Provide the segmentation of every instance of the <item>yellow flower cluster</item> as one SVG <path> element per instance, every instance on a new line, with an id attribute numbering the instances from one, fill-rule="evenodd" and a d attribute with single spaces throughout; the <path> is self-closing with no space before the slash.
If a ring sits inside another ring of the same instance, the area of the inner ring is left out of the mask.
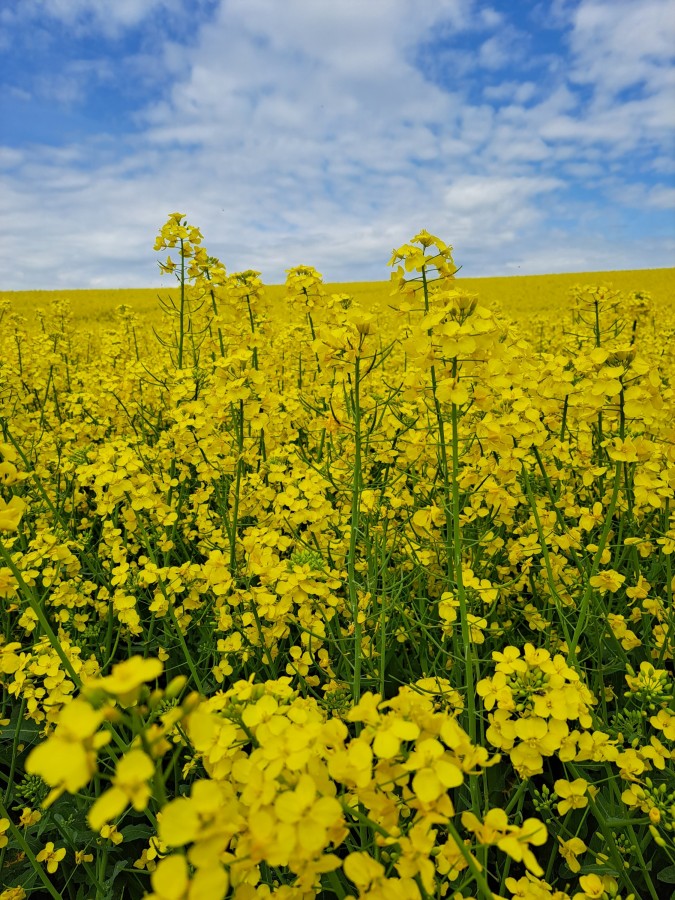
<path id="1" fill-rule="evenodd" d="M 503 652 L 494 651 L 495 675 L 481 680 L 476 688 L 486 710 L 496 710 L 488 715 L 490 725 L 485 736 L 494 746 L 509 753 L 514 768 L 525 778 L 542 773 L 544 758 L 555 754 L 563 761 L 576 759 L 578 747 L 584 747 L 589 731 L 570 730 L 567 721 L 577 721 L 583 729 L 590 729 L 592 722 L 590 711 L 596 700 L 574 669 L 570 668 L 562 655 L 551 656 L 548 650 L 527 643 L 522 653 L 518 647 L 507 646 Z"/>
<path id="2" fill-rule="evenodd" d="M 173 282 L 155 309 L 122 292 L 106 311 L 88 294 L 71 304 L 63 296 L 28 316 L 18 303 L 0 303 L 0 754 L 7 764 L 0 805 L 1 900 L 15 900 L 34 890 L 178 900 L 248 900 L 494 898 L 576 900 L 659 896 L 659 878 L 675 857 L 675 711 L 672 668 L 675 644 L 675 411 L 672 283 L 652 272 L 618 290 L 589 279 L 547 308 L 541 298 L 556 281 L 460 281 L 450 245 L 423 230 L 392 254 L 389 284 L 328 286 L 310 265 L 289 269 L 286 284 L 268 290 L 255 270 L 229 274 L 182 213 L 172 213 L 156 238 L 161 270 Z"/>

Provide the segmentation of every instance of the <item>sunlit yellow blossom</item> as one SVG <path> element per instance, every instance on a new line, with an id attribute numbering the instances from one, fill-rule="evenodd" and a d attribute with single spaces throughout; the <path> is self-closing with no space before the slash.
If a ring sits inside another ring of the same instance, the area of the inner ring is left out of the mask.
<path id="1" fill-rule="evenodd" d="M 621 586 L 625 580 L 625 576 L 615 571 L 610 569 L 601 572 L 590 578 L 590 584 L 598 590 L 602 594 L 608 592 L 615 593 Z"/>
<path id="2" fill-rule="evenodd" d="M 186 898 L 189 881 L 187 861 L 183 855 L 171 855 L 160 861 L 151 876 L 151 882 L 154 894 L 150 895 L 156 900 L 182 900 Z"/>
<path id="3" fill-rule="evenodd" d="M 529 845 L 541 846 L 546 843 L 548 836 L 546 825 L 535 818 L 527 818 L 519 828 L 513 828 L 507 836 L 501 837 L 497 844 L 500 850 L 507 854 L 513 859 L 524 864 L 528 870 L 536 876 L 543 876 L 544 871 L 537 860 Z"/>
<path id="4" fill-rule="evenodd" d="M 587 846 L 581 839 L 574 837 L 566 841 L 558 836 L 557 839 L 560 845 L 559 851 L 561 855 L 565 860 L 570 870 L 574 873 L 580 871 L 581 865 L 576 858 L 587 850 Z"/>
<path id="5" fill-rule="evenodd" d="M 584 779 L 578 778 L 571 782 L 561 779 L 557 780 L 554 785 L 554 790 L 559 797 L 563 798 L 557 805 L 558 812 L 561 816 L 573 809 L 583 808 L 588 805 L 588 800 L 585 795 L 588 788 L 588 784 Z"/>
<path id="6" fill-rule="evenodd" d="M 88 683 L 88 690 L 101 689 L 113 696 L 124 706 L 133 706 L 137 701 L 143 684 L 154 680 L 160 675 L 163 669 L 163 664 L 157 659 L 146 659 L 136 656 L 113 666 L 111 674 Z"/>
<path id="7" fill-rule="evenodd" d="M 650 718 L 650 722 L 654 727 L 662 729 L 664 735 L 668 740 L 675 741 L 675 714 L 672 713 L 664 709 L 660 709 L 656 715 Z"/>
<path id="8" fill-rule="evenodd" d="M 106 840 L 108 840 L 115 845 L 122 843 L 124 839 L 123 835 L 118 831 L 116 826 L 105 824 L 100 830 L 100 837 Z"/>
<path id="9" fill-rule="evenodd" d="M 10 568 L 5 566 L 0 566 L 0 598 L 7 599 L 14 595 L 18 587 L 18 583 Z"/>
<path id="10" fill-rule="evenodd" d="M 590 874 L 586 875 L 582 875 L 579 880 L 579 885 L 583 891 L 574 895 L 573 900 L 598 900 L 603 897 L 605 890 L 605 885 L 601 877 L 595 874 Z"/>
<path id="11" fill-rule="evenodd" d="M 33 810 L 29 808 L 24 808 L 21 815 L 19 822 L 20 825 L 25 828 L 30 827 L 40 821 L 42 817 L 42 813 L 38 810 Z"/>
<path id="12" fill-rule="evenodd" d="M 122 813 L 129 803 L 135 810 L 142 811 L 146 806 L 151 794 L 151 790 L 148 781 L 154 773 L 154 764 L 145 752 L 140 750 L 132 750 L 118 760 L 112 788 L 100 795 L 88 813 L 87 820 L 93 831 L 99 832 L 102 826 Z"/>
<path id="13" fill-rule="evenodd" d="M 42 862 L 46 864 L 47 871 L 51 874 L 56 872 L 59 864 L 64 858 L 66 854 L 66 848 L 55 849 L 54 843 L 50 841 L 46 843 L 44 848 L 40 852 L 35 855 L 38 862 Z"/>
<path id="14" fill-rule="evenodd" d="M 110 740 L 110 735 L 96 733 L 105 713 L 93 709 L 86 701 L 78 699 L 65 706 L 60 715 L 57 727 L 53 735 L 30 752 L 26 762 L 26 771 L 31 774 L 38 774 L 53 789 L 44 804 L 48 805 L 65 791 L 74 793 L 85 786 L 96 771 L 96 751 Z"/>
<path id="15" fill-rule="evenodd" d="M 24 900 L 28 896 L 22 886 L 7 888 L 0 893 L 0 900 Z"/>
<path id="16" fill-rule="evenodd" d="M 0 497 L 0 532 L 15 532 L 26 509 L 26 503 L 15 494 L 8 503 Z"/>
<path id="17" fill-rule="evenodd" d="M 385 870 L 383 865 L 375 860 L 365 852 L 353 852 L 348 855 L 343 863 L 343 869 L 348 878 L 360 889 L 366 889 L 375 880 L 381 878 L 384 874 Z"/>

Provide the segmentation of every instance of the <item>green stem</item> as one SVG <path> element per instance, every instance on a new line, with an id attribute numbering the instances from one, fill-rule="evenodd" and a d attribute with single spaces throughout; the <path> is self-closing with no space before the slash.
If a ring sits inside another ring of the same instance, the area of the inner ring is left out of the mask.
<path id="1" fill-rule="evenodd" d="M 354 659 L 352 683 L 352 693 L 355 704 L 359 701 L 361 688 L 360 684 L 361 670 L 361 636 L 362 628 L 359 618 L 358 591 L 356 583 L 355 564 L 357 537 L 359 522 L 361 487 L 361 434 L 360 405 L 360 356 L 356 355 L 354 367 L 354 378 L 353 401 L 355 454 L 352 484 L 352 496 L 350 526 L 350 536 L 347 562 L 350 603 L 354 628 Z"/>
<path id="2" fill-rule="evenodd" d="M 179 337 L 178 350 L 177 367 L 182 370 L 183 362 L 184 334 L 185 324 L 185 306 L 186 302 L 185 289 L 185 264 L 184 241 L 181 237 L 180 242 L 181 265 L 180 288 L 179 325 Z"/>
<path id="3" fill-rule="evenodd" d="M 445 826 L 465 860 L 477 885 L 484 900 L 495 900 L 494 895 L 480 869 L 476 859 L 472 855 L 470 851 L 450 820 Z"/>
<path id="4" fill-rule="evenodd" d="M 235 490 L 233 504 L 232 515 L 230 549 L 230 571 L 233 578 L 236 578 L 237 571 L 236 554 L 238 521 L 243 459 L 244 437 L 244 407 L 243 400 L 239 401 L 238 421 L 236 422 L 237 432 L 237 455 L 235 479 Z"/>

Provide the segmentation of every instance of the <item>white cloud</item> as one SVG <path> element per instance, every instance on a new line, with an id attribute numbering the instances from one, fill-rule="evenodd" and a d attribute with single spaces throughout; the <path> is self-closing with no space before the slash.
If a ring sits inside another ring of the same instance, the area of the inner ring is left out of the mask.
<path id="1" fill-rule="evenodd" d="M 588 142 L 601 142 L 624 150 L 645 141 L 661 147 L 667 145 L 672 155 L 675 124 L 675 70 L 675 0 L 582 0 L 571 16 L 572 27 L 570 42 L 572 56 L 569 76 L 572 83 L 591 89 L 591 97 L 585 118 L 580 122 L 564 119 L 552 124 L 548 134 L 553 138 L 570 138 Z"/>
<path id="2" fill-rule="evenodd" d="M 594 40 L 608 66 L 623 46 L 610 21 L 613 5 L 583 0 L 575 10 L 560 2 L 557 14 L 571 21 L 571 79 L 560 59 L 549 64 L 550 82 L 509 70 L 507 81 L 482 91 L 482 102 L 470 101 L 466 85 L 449 67 L 445 86 L 429 82 L 415 64 L 418 48 L 437 33 L 479 35 L 486 59 L 496 66 L 515 52 L 502 14 L 466 0 L 445 0 L 429 6 L 406 0 L 366 3 L 361 0 L 223 0 L 211 19 L 191 36 L 190 47 L 168 41 L 157 47 L 157 58 L 172 80 L 163 97 L 137 114 L 138 133 L 113 139 L 103 135 L 61 150 L 39 147 L 0 150 L 0 208 L 13 231 L 0 248 L 4 284 L 27 287 L 106 285 L 132 286 L 157 282 L 151 245 L 168 211 L 181 208 L 204 231 L 206 246 L 232 270 L 258 268 L 267 280 L 283 280 L 285 268 L 304 262 L 315 265 L 330 279 L 385 278 L 389 251 L 424 226 L 453 242 L 466 274 L 498 273 L 509 267 L 532 271 L 597 268 L 617 260 L 614 237 L 599 237 L 593 202 L 569 196 L 569 187 L 613 179 L 605 185 L 624 206 L 622 155 L 635 146 L 650 145 L 666 179 L 671 113 L 662 99 L 670 84 L 663 41 L 641 36 L 621 78 L 588 63 Z M 75 27 L 98 27 L 102 5 L 94 0 L 26 0 Z M 130 27 L 180 0 L 129 0 L 111 5 L 114 29 Z M 642 191 L 646 206 L 666 209 L 673 191 L 665 184 Z M 73 92 L 91 77 L 108 78 L 106 67 L 68 68 Z M 640 244 L 641 266 L 663 262 L 666 243 Z M 551 230 L 549 216 L 579 221 L 579 237 Z M 614 86 L 629 79 L 639 94 L 623 101 Z M 140 75 L 149 71 L 154 59 L 136 58 Z"/>
<path id="3" fill-rule="evenodd" d="M 102 0 L 21 0 L 20 15 L 27 17 L 47 17 L 58 20 L 70 26 L 80 28 L 87 24 L 107 34 L 114 34 L 120 30 L 137 25 L 149 16 L 158 14 L 162 9 L 176 8 L 176 0 L 114 0 L 114 2 L 102 2 Z"/>
<path id="4" fill-rule="evenodd" d="M 481 213 L 487 210 L 495 213 L 497 217 L 508 214 L 519 207 L 523 200 L 551 191 L 563 184 L 560 180 L 552 178 L 530 177 L 516 177 L 508 178 L 500 177 L 486 178 L 482 176 L 464 176 L 455 180 L 446 192 L 446 201 L 455 210 L 465 214 Z"/>
<path id="5" fill-rule="evenodd" d="M 598 92 L 610 96 L 635 85 L 643 85 L 647 91 L 659 90 L 663 66 L 671 62 L 675 56 L 675 2 L 669 0 L 582 0 L 574 14 L 571 45 L 577 61 L 572 76 L 578 82 L 592 84 Z"/>
<path id="6" fill-rule="evenodd" d="M 611 185 L 609 189 L 615 199 L 636 209 L 675 210 L 675 188 L 663 183 L 648 185 L 643 183 L 628 185 Z M 675 229 L 675 217 L 672 223 Z"/>
<path id="7" fill-rule="evenodd" d="M 59 73 L 52 73 L 38 76 L 34 82 L 35 95 L 65 106 L 75 106 L 84 100 L 94 84 L 112 81 L 115 73 L 112 66 L 108 61 L 100 59 L 81 59 L 67 62 Z"/>
<path id="8" fill-rule="evenodd" d="M 504 19 L 503 14 L 490 7 L 484 7 L 478 11 L 478 14 L 481 24 L 490 29 L 495 29 L 503 23 Z"/>
<path id="9" fill-rule="evenodd" d="M 511 59 L 510 47 L 503 41 L 499 35 L 494 35 L 489 38 L 480 46 L 478 54 L 478 60 L 481 65 L 489 69 L 498 69 L 502 67 Z"/>
<path id="10" fill-rule="evenodd" d="M 537 85 L 531 81 L 505 81 L 498 84 L 486 86 L 483 91 L 483 95 L 486 100 L 504 101 L 510 100 L 518 104 L 526 104 L 536 96 L 537 92 Z"/>
<path id="11" fill-rule="evenodd" d="M 498 253 L 502 259 L 512 253 L 524 235 L 533 233 L 537 225 L 544 217 L 542 203 L 545 197 L 564 184 L 557 179 L 538 176 L 505 176 L 497 174 L 488 175 L 460 176 L 451 183 L 446 190 L 444 198 L 452 226 L 452 235 L 457 247 L 469 252 L 470 258 L 480 258 L 484 270 L 494 269 L 494 254 Z"/>
<path id="12" fill-rule="evenodd" d="M 571 236 L 564 232 L 550 233 L 546 242 L 539 241 L 515 252 L 505 263 L 502 270 L 493 274 L 504 274 L 503 268 L 510 274 L 541 274 L 571 272 L 604 272 L 618 269 L 657 268 L 667 266 L 667 261 L 675 258 L 675 239 L 641 239 L 632 241 L 629 248 L 621 247 L 622 256 L 617 257 L 617 242 L 597 231 Z"/>

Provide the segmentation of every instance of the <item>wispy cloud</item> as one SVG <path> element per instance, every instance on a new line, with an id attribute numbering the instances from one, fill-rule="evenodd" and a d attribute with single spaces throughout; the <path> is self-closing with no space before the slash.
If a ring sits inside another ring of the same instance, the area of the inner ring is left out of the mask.
<path id="1" fill-rule="evenodd" d="M 673 98 L 673 0 L 553 3 L 514 15 L 509 4 L 496 8 L 461 0 L 422 5 L 410 0 L 320 2 L 315 0 L 225 0 L 186 5 L 180 0 L 134 0 L 108 5 L 112 18 L 104 20 L 97 0 L 26 0 L 18 15 L 0 17 L 0 26 L 17 41 L 39 14 L 74 36 L 62 56 L 46 53 L 48 64 L 33 74 L 20 71 L 7 86 L 26 95 L 11 101 L 27 118 L 0 152 L 2 218 L 13 226 L 0 250 L 3 288 L 156 284 L 150 246 L 168 210 L 183 209 L 205 233 L 207 246 L 231 268 L 259 267 L 268 281 L 282 280 L 285 268 L 303 262 L 314 264 L 330 279 L 384 278 L 390 249 L 424 226 L 453 242 L 466 274 L 666 265 L 673 262 L 672 172 Z M 53 133 L 34 137 L 28 119 L 35 104 L 48 102 L 57 110 Z M 636 233 L 635 206 L 653 212 Z M 189 39 L 183 39 L 179 23 L 192 13 Z"/>
<path id="2" fill-rule="evenodd" d="M 163 12 L 177 9 L 180 5 L 179 0 L 116 0 L 112 3 L 102 3 L 98 0 L 22 0 L 13 16 L 10 10 L 6 11 L 5 20 L 13 19 L 22 22 L 50 19 L 62 22 L 78 33 L 101 33 L 117 37 L 121 32 Z"/>

